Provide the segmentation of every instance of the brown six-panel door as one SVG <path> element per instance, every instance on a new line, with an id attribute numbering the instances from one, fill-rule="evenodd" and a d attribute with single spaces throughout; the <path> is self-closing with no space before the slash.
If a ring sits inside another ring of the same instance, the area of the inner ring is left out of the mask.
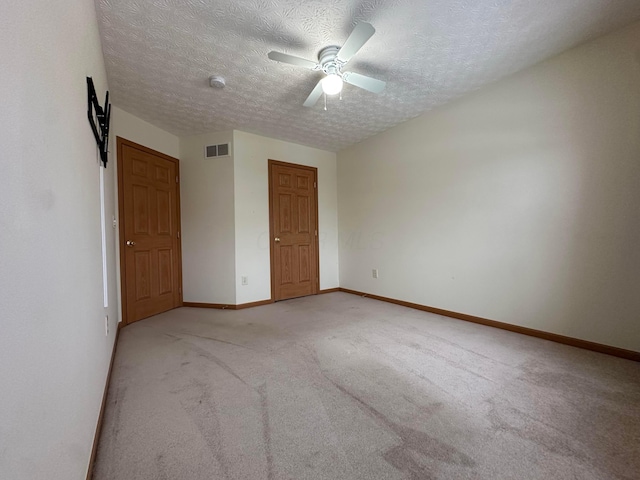
<path id="1" fill-rule="evenodd" d="M 121 213 L 121 247 L 124 312 L 127 324 L 174 308 L 181 305 L 181 274 L 179 224 L 178 160 L 125 140 L 118 139 Z"/>
<path id="2" fill-rule="evenodd" d="M 272 273 L 272 293 L 274 301 L 314 294 L 318 293 L 317 190 L 317 169 L 269 160 Z"/>

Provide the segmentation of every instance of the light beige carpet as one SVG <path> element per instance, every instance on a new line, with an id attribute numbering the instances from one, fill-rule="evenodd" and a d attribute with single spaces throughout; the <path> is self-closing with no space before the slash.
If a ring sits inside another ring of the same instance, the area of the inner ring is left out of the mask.
<path id="1" fill-rule="evenodd" d="M 333 293 L 237 311 L 182 308 L 134 324 L 121 331 L 94 475 L 95 480 L 314 479 L 640 479 L 640 364 L 479 325 L 468 323 L 343 293 Z"/>

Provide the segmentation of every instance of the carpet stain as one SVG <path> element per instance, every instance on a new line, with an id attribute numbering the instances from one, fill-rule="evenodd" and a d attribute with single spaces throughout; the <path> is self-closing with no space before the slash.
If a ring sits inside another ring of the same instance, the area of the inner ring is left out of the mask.
<path id="1" fill-rule="evenodd" d="M 444 404 L 441 402 L 436 402 L 429 405 L 424 405 L 417 402 L 412 398 L 408 395 L 402 394 L 401 397 L 408 403 L 414 406 L 418 410 L 424 414 L 430 416 L 435 414 L 440 411 L 444 408 Z"/>
<path id="2" fill-rule="evenodd" d="M 180 401 L 183 408 L 199 431 L 203 439 L 219 465 L 223 478 L 228 478 L 229 470 L 228 462 L 223 451 L 223 444 L 224 440 L 217 410 L 211 390 L 212 386 L 194 379 L 191 379 L 188 386 L 182 390 L 182 397 Z M 198 400 L 196 404 L 195 399 Z"/>
<path id="3" fill-rule="evenodd" d="M 583 464 L 589 465 L 591 469 L 601 472 L 605 478 L 615 478 L 621 480 L 637 480 L 638 476 L 629 476 L 619 471 L 624 464 L 615 461 L 614 455 L 621 452 L 611 452 L 611 455 L 605 455 L 601 457 L 589 455 L 582 451 L 582 444 L 590 442 L 592 432 L 582 437 L 574 438 L 559 430 L 554 426 L 543 422 L 509 405 L 499 405 L 495 399 L 490 399 L 486 401 L 490 406 L 488 417 L 494 431 L 510 433 L 522 439 L 536 444 L 550 453 L 577 460 Z M 637 454 L 631 456 L 637 458 Z M 598 442 L 602 445 L 606 443 Z"/>
<path id="4" fill-rule="evenodd" d="M 249 347 L 236 343 L 228 341 L 213 337 L 193 334 L 188 333 L 184 332 L 181 332 L 182 335 L 210 340 L 216 342 L 234 346 L 242 348 L 251 350 Z"/>
<path id="5" fill-rule="evenodd" d="M 568 438 L 550 426 L 546 425 L 527 415 L 521 411 L 509 405 L 501 405 L 492 398 L 486 401 L 490 406 L 488 417 L 494 431 L 508 432 L 513 434 L 524 440 L 530 441 L 542 447 L 551 453 L 568 457 L 572 457 L 584 459 L 583 455 L 572 447 Z"/>
<path id="6" fill-rule="evenodd" d="M 105 428 L 101 434 L 100 442 L 108 443 L 108 449 L 112 451 L 118 451 L 119 443 L 118 439 L 120 432 L 120 428 L 122 424 L 121 418 L 125 395 L 128 387 L 119 383 L 110 386 L 109 396 L 113 398 L 108 405 L 108 408 L 104 423 L 109 426 L 108 430 Z M 110 463 L 102 462 L 97 462 L 100 458 L 100 453 L 98 452 L 94 469 L 94 477 L 100 470 L 104 470 L 106 478 L 110 478 L 113 467 Z"/>
<path id="7" fill-rule="evenodd" d="M 249 386 L 245 380 L 241 377 L 226 363 L 210 352 L 186 340 L 182 339 L 183 342 L 196 352 L 197 356 L 205 359 L 217 365 L 222 369 L 234 377 L 238 380 L 245 385 Z"/>
<path id="8" fill-rule="evenodd" d="M 203 357 L 210 361 L 214 363 L 245 385 L 249 386 L 230 366 L 211 353 L 205 351 L 199 354 L 199 356 Z"/>
<path id="9" fill-rule="evenodd" d="M 155 477 L 159 480 L 169 480 L 169 477 L 167 473 L 166 463 L 164 459 L 164 455 L 161 453 L 155 456 L 154 461 L 157 473 Z"/>
<path id="10" fill-rule="evenodd" d="M 405 341 L 394 336 L 388 337 L 392 339 L 397 343 L 422 353 L 429 357 L 437 358 L 454 368 L 465 371 L 465 372 L 489 382 L 494 383 L 494 380 L 466 367 L 463 363 L 452 360 L 446 356 L 441 354 L 435 350 L 427 347 L 428 343 L 419 344 L 419 343 L 412 341 Z M 377 348 L 384 354 L 388 355 L 384 350 Z"/>
<path id="11" fill-rule="evenodd" d="M 438 390 L 452 399 L 452 401 L 457 401 L 456 395 L 452 393 L 443 386 L 425 375 L 419 370 L 412 368 L 400 359 L 393 355 L 391 355 L 384 350 L 373 344 L 369 344 L 368 348 L 372 351 L 376 352 L 379 354 L 383 355 L 391 360 L 399 367 L 405 371 L 426 382 L 431 386 Z"/>
<path id="12" fill-rule="evenodd" d="M 181 340 L 181 338 L 167 333 L 164 333 L 163 336 L 171 339 L 171 342 L 168 343 L 172 343 L 177 342 Z"/>
<path id="13" fill-rule="evenodd" d="M 551 370 L 543 364 L 539 362 L 529 362 L 522 366 L 523 375 L 519 378 L 532 385 L 555 390 L 560 391 L 567 396 L 582 396 L 587 393 L 590 397 L 597 398 L 601 400 L 605 399 L 609 401 L 622 404 L 629 403 L 640 403 L 640 389 L 636 386 L 624 391 L 620 390 L 616 391 L 606 387 L 588 378 L 565 372 L 559 372 Z"/>
<path id="14" fill-rule="evenodd" d="M 120 432 L 120 428 L 119 428 L 121 424 L 120 419 L 122 411 L 123 402 L 127 390 L 127 386 L 121 385 L 117 385 L 112 406 L 113 412 L 112 428 L 111 435 L 109 436 L 113 444 L 117 444 L 117 438 Z"/>
<path id="15" fill-rule="evenodd" d="M 386 451 L 382 456 L 385 460 L 399 470 L 408 474 L 412 480 L 437 478 L 433 469 L 433 463 L 428 460 L 471 468 L 475 466 L 474 460 L 454 447 L 438 440 L 421 431 L 400 425 L 389 418 L 338 383 L 325 376 L 338 390 L 349 397 L 366 413 L 395 434 L 401 440 L 401 444 Z M 415 454 L 423 456 L 427 461 L 423 463 L 416 461 Z"/>
<path id="16" fill-rule="evenodd" d="M 257 392 L 260 398 L 260 404 L 263 435 L 263 440 L 267 465 L 267 476 L 268 480 L 273 480 L 276 478 L 274 472 L 273 457 L 271 445 L 271 428 L 269 420 L 268 404 L 268 400 L 266 387 L 266 383 L 264 383 L 257 388 Z"/>
<path id="17" fill-rule="evenodd" d="M 409 325 L 405 328 L 413 335 L 417 335 L 430 341 L 436 340 L 452 347 L 457 350 L 458 349 L 470 354 L 490 363 L 510 367 L 512 366 L 471 349 L 465 347 L 459 344 L 439 335 L 421 333 L 419 329 L 413 325 Z"/>

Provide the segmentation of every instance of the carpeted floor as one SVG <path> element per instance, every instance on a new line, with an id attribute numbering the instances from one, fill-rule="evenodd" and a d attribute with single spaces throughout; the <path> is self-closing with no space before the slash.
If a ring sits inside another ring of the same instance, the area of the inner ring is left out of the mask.
<path id="1" fill-rule="evenodd" d="M 640 479 L 640 364 L 512 333 L 342 293 L 333 293 L 237 311 L 182 308 L 142 321 L 121 330 L 94 474 L 94 480 L 307 479 Z"/>

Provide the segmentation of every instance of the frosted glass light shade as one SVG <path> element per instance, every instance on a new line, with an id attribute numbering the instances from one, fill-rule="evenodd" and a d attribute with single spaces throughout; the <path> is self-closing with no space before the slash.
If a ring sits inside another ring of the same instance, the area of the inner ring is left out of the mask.
<path id="1" fill-rule="evenodd" d="M 339 75 L 335 74 L 329 74 L 323 79 L 322 84 L 322 88 L 325 94 L 329 95 L 333 95 L 337 94 L 342 90 L 343 84 L 343 80 Z"/>

